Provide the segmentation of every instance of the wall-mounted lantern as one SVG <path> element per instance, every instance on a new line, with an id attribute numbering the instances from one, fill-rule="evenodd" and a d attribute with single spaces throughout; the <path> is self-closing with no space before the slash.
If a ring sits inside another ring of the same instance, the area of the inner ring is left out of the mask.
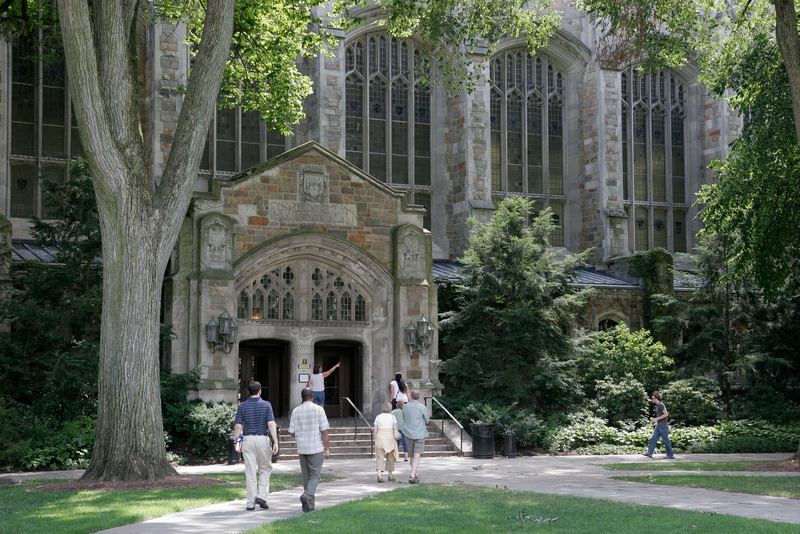
<path id="1" fill-rule="evenodd" d="M 213 353 L 220 349 L 226 354 L 230 353 L 237 338 L 238 327 L 226 310 L 219 317 L 219 323 L 212 319 L 206 326 L 207 341 Z"/>
<path id="2" fill-rule="evenodd" d="M 430 322 L 425 318 L 424 313 L 416 323 L 410 322 L 404 331 L 405 338 L 405 342 L 412 355 L 417 352 L 421 353 L 423 356 L 427 356 L 432 342 L 432 336 L 433 328 Z"/>

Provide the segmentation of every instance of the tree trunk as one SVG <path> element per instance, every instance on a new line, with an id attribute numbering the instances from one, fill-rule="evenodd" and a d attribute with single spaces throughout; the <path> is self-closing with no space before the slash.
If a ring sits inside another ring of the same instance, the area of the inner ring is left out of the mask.
<path id="1" fill-rule="evenodd" d="M 159 233 L 148 221 L 134 220 L 126 224 L 107 228 L 103 235 L 104 265 L 103 307 L 98 376 L 98 418 L 92 462 L 83 477 L 107 480 L 154 480 L 177 474 L 166 459 L 160 399 L 158 345 L 160 301 L 152 296 L 159 294 L 163 275 L 163 260 L 160 256 Z"/>
<path id="2" fill-rule="evenodd" d="M 797 140 L 800 144 L 800 38 L 797 27 L 797 18 L 794 0 L 775 0 L 776 14 L 776 38 L 788 75 Z"/>
<path id="3" fill-rule="evenodd" d="M 57 0 L 75 116 L 95 187 L 103 247 L 104 284 L 98 383 L 98 416 L 93 457 L 83 478 L 110 480 L 153 480 L 176 474 L 166 460 L 161 412 L 158 355 L 160 297 L 164 270 L 188 206 L 228 54 L 233 30 L 234 0 L 208 0 L 202 39 L 195 56 L 195 67 L 190 76 L 169 156 L 158 189 L 146 169 L 138 97 L 138 62 L 135 30 L 140 0 L 106 0 L 92 3 L 92 15 L 87 0 Z"/>

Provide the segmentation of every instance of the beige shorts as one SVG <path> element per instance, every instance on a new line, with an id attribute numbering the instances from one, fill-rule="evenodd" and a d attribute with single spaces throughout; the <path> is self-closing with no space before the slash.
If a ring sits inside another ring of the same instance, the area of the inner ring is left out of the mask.
<path id="1" fill-rule="evenodd" d="M 407 446 L 409 455 L 413 456 L 419 454 L 417 455 L 421 455 L 424 453 L 425 439 L 417 439 L 417 440 L 406 438 Z"/>

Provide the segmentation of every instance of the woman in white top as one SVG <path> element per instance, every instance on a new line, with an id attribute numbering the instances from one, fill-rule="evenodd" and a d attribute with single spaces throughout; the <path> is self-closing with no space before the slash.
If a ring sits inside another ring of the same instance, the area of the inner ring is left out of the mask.
<path id="1" fill-rule="evenodd" d="M 375 420 L 373 429 L 375 438 L 376 457 L 377 463 L 376 469 L 378 473 L 377 478 L 377 482 L 383 482 L 382 474 L 384 469 L 384 458 L 386 462 L 386 470 L 388 473 L 388 480 L 391 482 L 396 481 L 393 475 L 394 467 L 394 463 L 398 458 L 398 452 L 397 443 L 394 438 L 394 431 L 399 430 L 399 426 L 394 416 L 390 413 L 392 409 L 391 403 L 385 401 L 382 406 L 383 413 L 378 415 Z"/>
<path id="2" fill-rule="evenodd" d="M 313 374 L 309 378 L 306 387 L 311 389 L 314 395 L 313 402 L 323 407 L 325 403 L 324 382 L 324 378 L 328 377 L 333 372 L 340 366 L 339 362 L 326 372 L 322 372 L 322 365 L 316 365 L 313 370 Z"/>
<path id="3" fill-rule="evenodd" d="M 390 396 L 392 408 L 395 409 L 398 400 L 403 400 L 404 403 L 408 403 L 408 388 L 400 372 L 397 372 L 395 376 L 395 380 L 390 383 Z"/>

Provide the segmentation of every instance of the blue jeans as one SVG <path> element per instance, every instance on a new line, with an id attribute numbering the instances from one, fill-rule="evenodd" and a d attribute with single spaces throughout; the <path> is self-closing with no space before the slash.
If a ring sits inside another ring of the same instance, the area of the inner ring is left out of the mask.
<path id="1" fill-rule="evenodd" d="M 666 448 L 666 456 L 671 458 L 674 454 L 668 436 L 668 425 L 664 426 L 655 426 L 653 435 L 651 439 L 649 448 L 647 452 L 648 455 L 652 455 L 655 449 L 660 436 Z"/>
<path id="2" fill-rule="evenodd" d="M 408 452 L 405 436 L 402 431 L 403 430 L 400 430 L 401 438 L 400 440 L 397 440 L 398 446 L 402 446 L 402 449 L 404 453 Z"/>

